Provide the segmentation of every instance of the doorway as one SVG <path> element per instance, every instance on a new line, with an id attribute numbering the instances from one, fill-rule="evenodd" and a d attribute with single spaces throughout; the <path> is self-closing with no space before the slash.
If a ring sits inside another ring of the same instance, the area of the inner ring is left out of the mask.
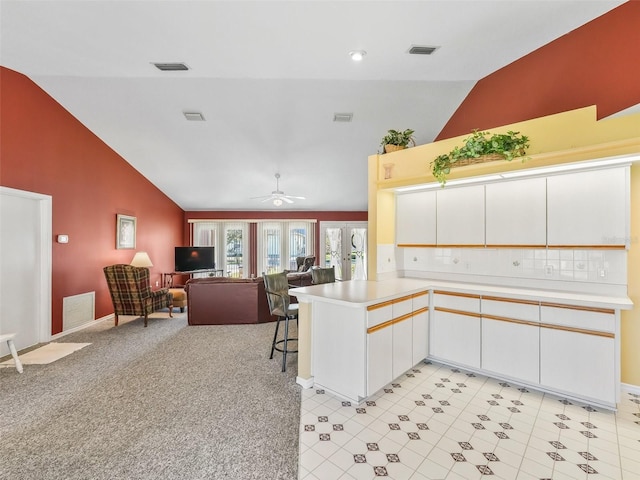
<path id="1" fill-rule="evenodd" d="M 0 186 L 0 333 L 17 333 L 14 342 L 18 350 L 40 343 L 49 341 L 51 337 L 51 296 L 52 200 L 51 196 L 38 194 Z M 9 355 L 7 346 L 4 344 L 0 346 L 0 356 Z"/>
<path id="2" fill-rule="evenodd" d="M 321 251 L 319 259 L 320 267 L 334 267 L 336 279 L 344 281 L 349 280 L 367 280 L 367 222 L 320 222 L 320 247 Z"/>

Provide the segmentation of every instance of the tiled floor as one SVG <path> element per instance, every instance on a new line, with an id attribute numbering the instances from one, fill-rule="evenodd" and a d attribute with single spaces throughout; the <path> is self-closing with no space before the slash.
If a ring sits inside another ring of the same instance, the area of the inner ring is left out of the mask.
<path id="1" fill-rule="evenodd" d="M 300 435 L 300 458 L 299 479 L 304 480 L 359 480 L 380 478 L 421 480 L 428 479 L 467 480 L 485 478 L 512 480 L 561 479 L 585 479 L 640 480 L 640 396 L 625 393 L 616 413 L 556 397 L 443 365 L 427 363 L 417 366 L 385 389 L 358 406 L 315 388 L 303 390 Z"/>

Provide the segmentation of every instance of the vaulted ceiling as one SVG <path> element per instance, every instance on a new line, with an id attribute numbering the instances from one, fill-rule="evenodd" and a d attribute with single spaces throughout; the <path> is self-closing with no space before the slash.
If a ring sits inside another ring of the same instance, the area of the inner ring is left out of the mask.
<path id="1" fill-rule="evenodd" d="M 414 128 L 417 144 L 431 143 L 474 85 L 480 79 L 625 2 L 619 1 L 435 1 L 330 1 L 98 0 L 94 1 L 0 0 L 0 64 L 28 76 L 184 210 L 250 210 L 273 209 L 318 210 L 367 210 L 367 157 L 379 149 L 380 138 L 390 129 Z M 275 173 L 281 173 L 279 187 L 286 193 L 307 198 L 278 207 L 252 198 L 276 190 Z M 186 71 L 164 72 L 155 68 L 155 62 L 182 62 L 190 68 Z M 414 45 L 439 47 L 432 55 L 412 55 L 407 52 Z M 352 122 L 333 122 L 335 113 L 352 113 Z M 205 121 L 187 121 L 184 112 L 201 112 Z M 355 50 L 367 51 L 362 62 L 354 62 L 348 54 Z"/>

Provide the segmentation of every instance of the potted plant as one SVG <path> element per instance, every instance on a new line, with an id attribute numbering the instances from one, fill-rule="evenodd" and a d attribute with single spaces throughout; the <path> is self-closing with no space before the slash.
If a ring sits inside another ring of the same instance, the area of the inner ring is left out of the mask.
<path id="1" fill-rule="evenodd" d="M 415 147 L 415 141 L 413 137 L 414 130 L 408 129 L 403 131 L 389 130 L 383 138 L 380 145 L 384 148 L 384 153 L 387 153 L 407 148 L 410 142 Z"/>
<path id="2" fill-rule="evenodd" d="M 449 153 L 440 155 L 433 160 L 430 165 L 434 176 L 443 186 L 446 182 L 446 176 L 450 173 L 450 169 L 454 167 L 502 159 L 509 161 L 519 157 L 525 160 L 526 150 L 529 146 L 529 138 L 519 132 L 509 131 L 505 134 L 491 134 L 487 131 L 474 130 L 472 135 L 463 141 L 463 146 L 457 146 Z"/>

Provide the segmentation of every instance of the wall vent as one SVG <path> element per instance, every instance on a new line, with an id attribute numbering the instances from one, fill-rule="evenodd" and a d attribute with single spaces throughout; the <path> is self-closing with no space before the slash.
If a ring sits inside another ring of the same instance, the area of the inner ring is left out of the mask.
<path id="1" fill-rule="evenodd" d="M 153 65 L 157 68 L 162 71 L 185 71 L 189 70 L 189 68 L 186 64 L 182 63 L 153 63 Z"/>
<path id="2" fill-rule="evenodd" d="M 205 121 L 205 119 L 201 112 L 183 112 L 186 119 L 190 121 Z"/>
<path id="3" fill-rule="evenodd" d="M 63 298 L 63 331 L 71 330 L 91 322 L 95 319 L 95 291 L 85 293 Z"/>
<path id="4" fill-rule="evenodd" d="M 416 55 L 430 55 L 434 53 L 439 47 L 430 46 L 426 46 L 412 45 L 408 51 L 409 54 Z"/>
<path id="5" fill-rule="evenodd" d="M 353 113 L 335 113 L 334 116 L 333 121 L 336 122 L 351 122 L 353 117 Z"/>

